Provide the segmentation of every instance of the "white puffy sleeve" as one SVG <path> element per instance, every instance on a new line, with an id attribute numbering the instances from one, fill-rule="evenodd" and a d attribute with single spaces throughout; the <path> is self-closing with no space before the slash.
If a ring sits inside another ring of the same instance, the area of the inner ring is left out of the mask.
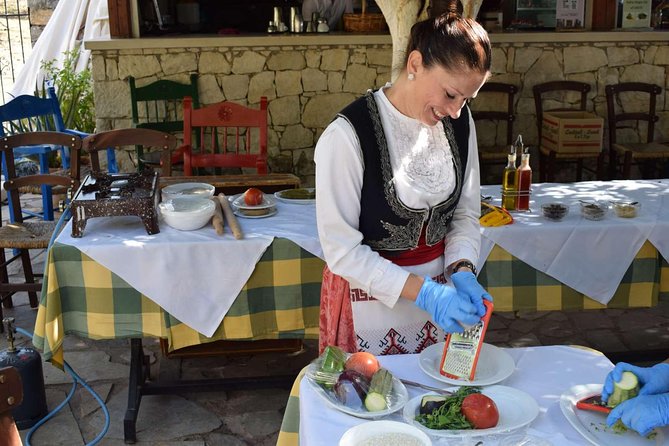
<path id="1" fill-rule="evenodd" d="M 359 229 L 361 191 L 363 180 L 363 160 L 359 142 L 353 129 L 347 121 L 340 117 L 331 123 L 320 137 L 315 150 L 317 200 L 316 201 L 317 221 L 319 236 L 327 264 L 331 271 L 347 279 L 353 287 L 361 288 L 390 307 L 394 306 L 409 275 L 408 271 L 383 258 L 368 246 L 362 244 L 363 236 Z"/>

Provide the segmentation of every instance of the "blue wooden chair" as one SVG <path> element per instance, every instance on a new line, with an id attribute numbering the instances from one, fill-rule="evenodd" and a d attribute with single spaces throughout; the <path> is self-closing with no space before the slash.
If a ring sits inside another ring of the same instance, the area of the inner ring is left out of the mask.
<path id="1" fill-rule="evenodd" d="M 82 138 L 88 135 L 86 133 L 71 129 L 66 129 L 54 87 L 48 85 L 46 98 L 28 95 L 22 95 L 15 98 L 0 107 L 0 137 L 9 136 L 22 133 L 42 131 L 56 131 L 75 135 Z M 45 145 L 14 149 L 15 158 L 30 156 L 37 156 L 39 163 L 39 173 L 44 174 L 49 174 L 49 154 L 54 151 L 60 151 L 63 169 L 70 169 L 70 159 L 69 148 L 62 146 Z M 39 214 L 46 220 L 53 220 L 53 212 L 51 187 L 44 184 L 41 188 L 43 200 L 43 214 Z M 107 158 L 110 172 L 117 172 L 117 165 L 113 149 L 107 151 Z M 2 162 L 2 173 L 8 178 L 6 163 L 3 157 Z M 10 222 L 16 221 L 10 200 Z"/>

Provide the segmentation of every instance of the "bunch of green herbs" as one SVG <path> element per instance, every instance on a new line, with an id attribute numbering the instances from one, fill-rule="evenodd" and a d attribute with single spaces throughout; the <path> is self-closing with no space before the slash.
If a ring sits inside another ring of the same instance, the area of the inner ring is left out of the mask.
<path id="1" fill-rule="evenodd" d="M 466 430 L 474 428 L 472 424 L 467 421 L 461 410 L 462 402 L 467 395 L 476 393 L 480 393 L 480 388 L 476 387 L 461 387 L 446 399 L 445 403 L 435 410 L 430 414 L 419 414 L 414 419 L 429 429 L 444 430 Z"/>
<path id="2" fill-rule="evenodd" d="M 76 68 L 80 55 L 80 49 L 76 48 L 63 53 L 65 57 L 61 67 L 57 66 L 57 59 L 42 61 L 41 68 L 44 72 L 47 79 L 53 83 L 60 106 L 66 128 L 88 133 L 93 133 L 95 129 L 95 108 L 93 92 L 92 75 L 89 67 L 77 72 Z M 46 80 L 38 87 L 37 96 L 46 97 Z"/>

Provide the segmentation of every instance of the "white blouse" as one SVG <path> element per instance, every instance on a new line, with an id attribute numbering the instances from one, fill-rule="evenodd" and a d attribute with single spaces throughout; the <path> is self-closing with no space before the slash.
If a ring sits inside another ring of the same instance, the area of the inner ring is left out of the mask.
<path id="1" fill-rule="evenodd" d="M 445 267 L 462 258 L 477 262 L 480 245 L 480 181 L 475 126 L 470 115 L 469 153 L 461 196 L 447 235 L 444 256 L 425 264 L 414 267 L 401 267 L 382 257 L 362 242 L 363 237 L 358 228 L 361 205 L 360 201 L 364 167 L 360 144 L 351 125 L 344 118 L 337 118 L 328 126 L 318 140 L 315 151 L 317 201 L 316 199 L 317 222 L 320 240 L 328 266 L 332 271 L 348 280 L 353 288 L 360 288 L 390 307 L 394 306 L 410 273 L 434 276 L 446 272 Z M 402 114 L 389 102 L 383 88 L 374 93 L 388 145 L 395 188 L 399 198 L 406 206 L 416 209 L 426 209 L 445 200 L 455 187 L 452 153 L 441 124 L 429 126 Z"/>

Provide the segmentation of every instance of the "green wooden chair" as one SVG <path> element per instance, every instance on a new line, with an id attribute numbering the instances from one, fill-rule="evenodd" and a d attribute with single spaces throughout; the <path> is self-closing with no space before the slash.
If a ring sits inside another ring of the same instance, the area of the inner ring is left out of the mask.
<path id="1" fill-rule="evenodd" d="M 135 77 L 129 76 L 128 81 L 130 89 L 133 127 L 144 128 L 157 130 L 175 135 L 183 133 L 183 98 L 187 96 L 192 98 L 195 109 L 199 107 L 199 97 L 197 84 L 198 74 L 192 73 L 190 77 L 190 84 L 185 84 L 163 79 L 141 87 L 136 87 Z M 138 168 L 141 172 L 145 165 L 160 166 L 160 152 L 145 152 L 142 146 L 136 146 Z M 183 163 L 183 153 L 172 153 L 172 166 Z"/>

